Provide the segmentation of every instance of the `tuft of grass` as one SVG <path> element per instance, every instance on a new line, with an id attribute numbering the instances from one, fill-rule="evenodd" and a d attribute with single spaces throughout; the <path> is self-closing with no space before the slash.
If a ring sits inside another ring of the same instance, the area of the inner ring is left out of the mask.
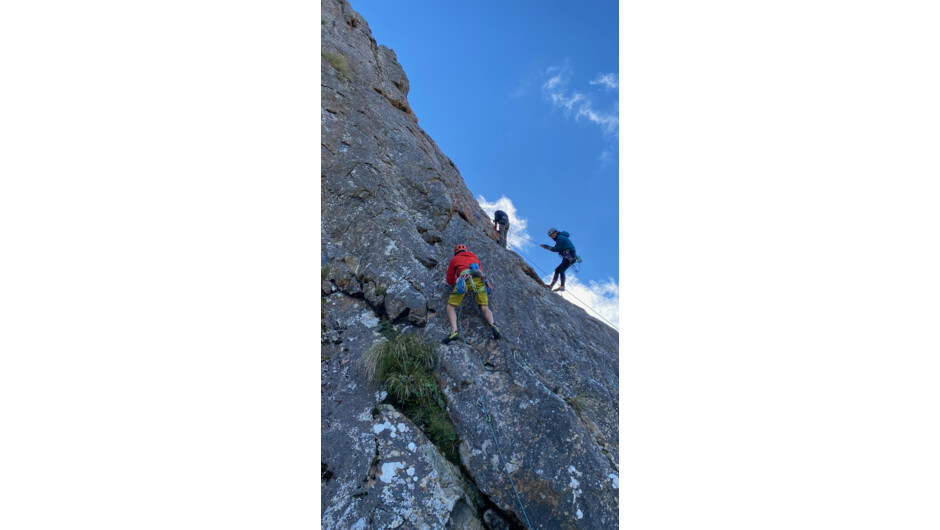
<path id="1" fill-rule="evenodd" d="M 580 393 L 572 397 L 568 397 L 564 398 L 565 402 L 574 410 L 578 413 L 581 414 L 589 410 L 597 409 L 600 404 L 597 400 L 590 397 L 584 393 Z"/>
<path id="2" fill-rule="evenodd" d="M 383 320 L 378 327 L 378 333 L 390 341 L 393 338 L 396 332 L 394 327 L 388 320 Z"/>
<path id="3" fill-rule="evenodd" d="M 369 379 L 379 382 L 388 393 L 391 402 L 425 432 L 428 437 L 450 461 L 459 465 L 458 445 L 459 441 L 455 428 L 446 411 L 446 402 L 434 372 L 435 358 L 434 345 L 419 334 L 400 334 L 391 329 L 359 358 L 357 364 Z"/>
<path id="4" fill-rule="evenodd" d="M 364 375 L 371 381 L 376 380 L 376 374 L 379 365 L 387 354 L 390 348 L 388 339 L 382 338 L 370 346 L 359 358 L 356 362 L 357 365 Z"/>
<path id="5" fill-rule="evenodd" d="M 384 296 L 387 292 L 387 287 L 379 285 L 377 285 L 375 289 L 375 294 L 378 296 Z"/>
<path id="6" fill-rule="evenodd" d="M 321 267 L 321 282 L 326 280 L 328 276 L 331 269 L 331 265 L 327 265 L 323 267 Z"/>
<path id="7" fill-rule="evenodd" d="M 347 59 L 343 54 L 321 51 L 321 56 L 335 69 L 343 75 L 347 80 L 352 81 L 351 70 Z"/>

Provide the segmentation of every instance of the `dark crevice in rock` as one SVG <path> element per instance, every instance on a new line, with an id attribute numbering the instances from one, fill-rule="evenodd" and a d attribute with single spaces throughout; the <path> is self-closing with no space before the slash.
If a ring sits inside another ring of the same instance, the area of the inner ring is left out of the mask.
<path id="1" fill-rule="evenodd" d="M 392 322 L 393 325 L 401 325 L 406 323 L 411 310 L 412 308 L 406 307 L 399 316 L 395 318 Z"/>
<path id="2" fill-rule="evenodd" d="M 422 294 L 424 294 L 424 285 L 414 280 L 409 279 L 408 282 L 415 290 Z"/>
<path id="3" fill-rule="evenodd" d="M 475 480 L 466 468 L 461 461 L 457 466 L 458 470 L 466 483 L 472 488 L 472 492 L 477 502 L 477 513 L 479 520 L 484 521 L 486 511 L 493 511 L 508 525 L 503 527 L 497 526 L 495 528 L 505 528 L 508 530 L 526 530 L 526 527 L 520 519 L 513 514 L 504 511 L 487 495 L 480 489 Z M 489 526 L 484 527 L 489 529 Z"/>
<path id="4" fill-rule="evenodd" d="M 429 257 L 415 256 L 415 259 L 425 267 L 430 270 L 433 270 L 438 264 L 438 262 L 432 258 Z"/>
<path id="5" fill-rule="evenodd" d="M 411 112 L 409 108 L 405 103 L 400 100 L 387 97 L 386 98 L 393 106 L 406 113 L 406 114 Z"/>
<path id="6" fill-rule="evenodd" d="M 526 530 L 527 528 L 521 519 L 511 512 L 506 512 L 501 509 L 486 495 L 480 492 L 480 495 L 484 501 L 478 513 L 481 520 L 490 520 L 493 524 L 486 526 L 490 528 L 504 528 L 507 530 Z M 486 511 L 491 511 L 498 515 L 498 519 L 486 515 Z M 497 520 L 501 518 L 503 523 L 507 523 L 505 526 L 495 524 L 494 518 Z"/>
<path id="7" fill-rule="evenodd" d="M 373 87 L 373 90 L 381 95 L 394 107 L 410 115 L 411 111 L 407 104 L 401 100 L 397 98 L 392 97 L 385 93 L 381 88 L 377 87 Z M 415 133 L 411 130 L 412 134 Z"/>
<path id="8" fill-rule="evenodd" d="M 371 310 L 377 319 L 382 320 L 386 319 L 387 317 L 384 307 L 381 303 L 377 306 L 372 304 L 366 297 L 365 293 L 363 292 L 350 293 L 341 289 L 336 290 L 328 296 L 342 295 L 364 301 Z"/>
<path id="9" fill-rule="evenodd" d="M 523 262 L 522 267 L 522 271 L 528 276 L 536 280 L 539 284 L 543 284 L 541 279 L 531 266 Z"/>

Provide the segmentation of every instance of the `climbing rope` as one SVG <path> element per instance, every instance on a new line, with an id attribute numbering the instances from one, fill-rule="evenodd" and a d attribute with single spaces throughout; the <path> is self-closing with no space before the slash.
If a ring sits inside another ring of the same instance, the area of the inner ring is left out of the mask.
<path id="1" fill-rule="evenodd" d="M 457 315 L 458 331 L 464 343 L 465 347 L 464 353 L 473 379 L 474 386 L 477 390 L 478 398 L 477 402 L 480 406 L 486 423 L 489 427 L 496 448 L 501 462 L 514 494 L 516 498 L 526 522 L 527 527 L 531 529 L 532 527 L 524 508 L 523 504 L 509 472 L 505 459 L 500 449 L 496 435 L 492 425 L 491 417 L 488 413 L 482 395 L 481 391 L 475 376 L 475 371 L 470 361 L 469 348 L 464 334 L 460 328 L 460 316 L 461 308 L 458 308 Z"/>
<path id="2" fill-rule="evenodd" d="M 570 295 L 583 304 L 583 306 L 588 308 L 613 328 L 619 330 L 619 328 L 606 319 L 601 314 L 572 293 L 569 291 L 564 291 L 565 293 Z M 540 270 L 545 276 L 550 274 L 539 266 L 526 254 L 520 254 L 525 260 Z M 520 234 L 515 234 L 534 243 L 538 244 L 538 243 Z M 517 249 L 521 252 L 521 248 Z"/>

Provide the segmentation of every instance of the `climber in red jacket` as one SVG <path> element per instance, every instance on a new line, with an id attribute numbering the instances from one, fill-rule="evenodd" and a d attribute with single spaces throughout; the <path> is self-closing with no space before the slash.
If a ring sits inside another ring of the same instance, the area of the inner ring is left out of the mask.
<path id="1" fill-rule="evenodd" d="M 446 309 L 451 328 L 451 334 L 442 340 L 443 345 L 459 338 L 457 323 L 456 309 L 462 301 L 465 293 L 471 291 L 475 292 L 475 299 L 491 329 L 494 339 L 500 339 L 500 333 L 494 322 L 494 317 L 488 306 L 488 297 L 478 258 L 472 253 L 468 251 L 466 246 L 462 244 L 457 244 L 454 250 L 454 257 L 450 260 L 446 276 L 446 284 L 455 286 L 448 298 Z M 462 284 L 458 286 L 458 280 Z"/>

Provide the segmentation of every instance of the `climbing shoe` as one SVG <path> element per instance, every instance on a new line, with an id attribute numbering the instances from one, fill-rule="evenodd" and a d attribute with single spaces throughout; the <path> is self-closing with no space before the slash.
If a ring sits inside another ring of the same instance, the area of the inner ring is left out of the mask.
<path id="1" fill-rule="evenodd" d="M 499 330 L 495 324 L 491 324 L 491 328 L 494 339 L 499 340 L 501 335 L 500 334 Z"/>
<path id="2" fill-rule="evenodd" d="M 459 332 L 455 332 L 444 338 L 441 342 L 443 344 L 448 344 L 453 341 L 458 339 L 459 337 Z"/>
<path id="3" fill-rule="evenodd" d="M 556 289 L 554 289 L 554 292 L 561 292 L 565 291 L 565 287 L 563 286 L 561 286 Z"/>

